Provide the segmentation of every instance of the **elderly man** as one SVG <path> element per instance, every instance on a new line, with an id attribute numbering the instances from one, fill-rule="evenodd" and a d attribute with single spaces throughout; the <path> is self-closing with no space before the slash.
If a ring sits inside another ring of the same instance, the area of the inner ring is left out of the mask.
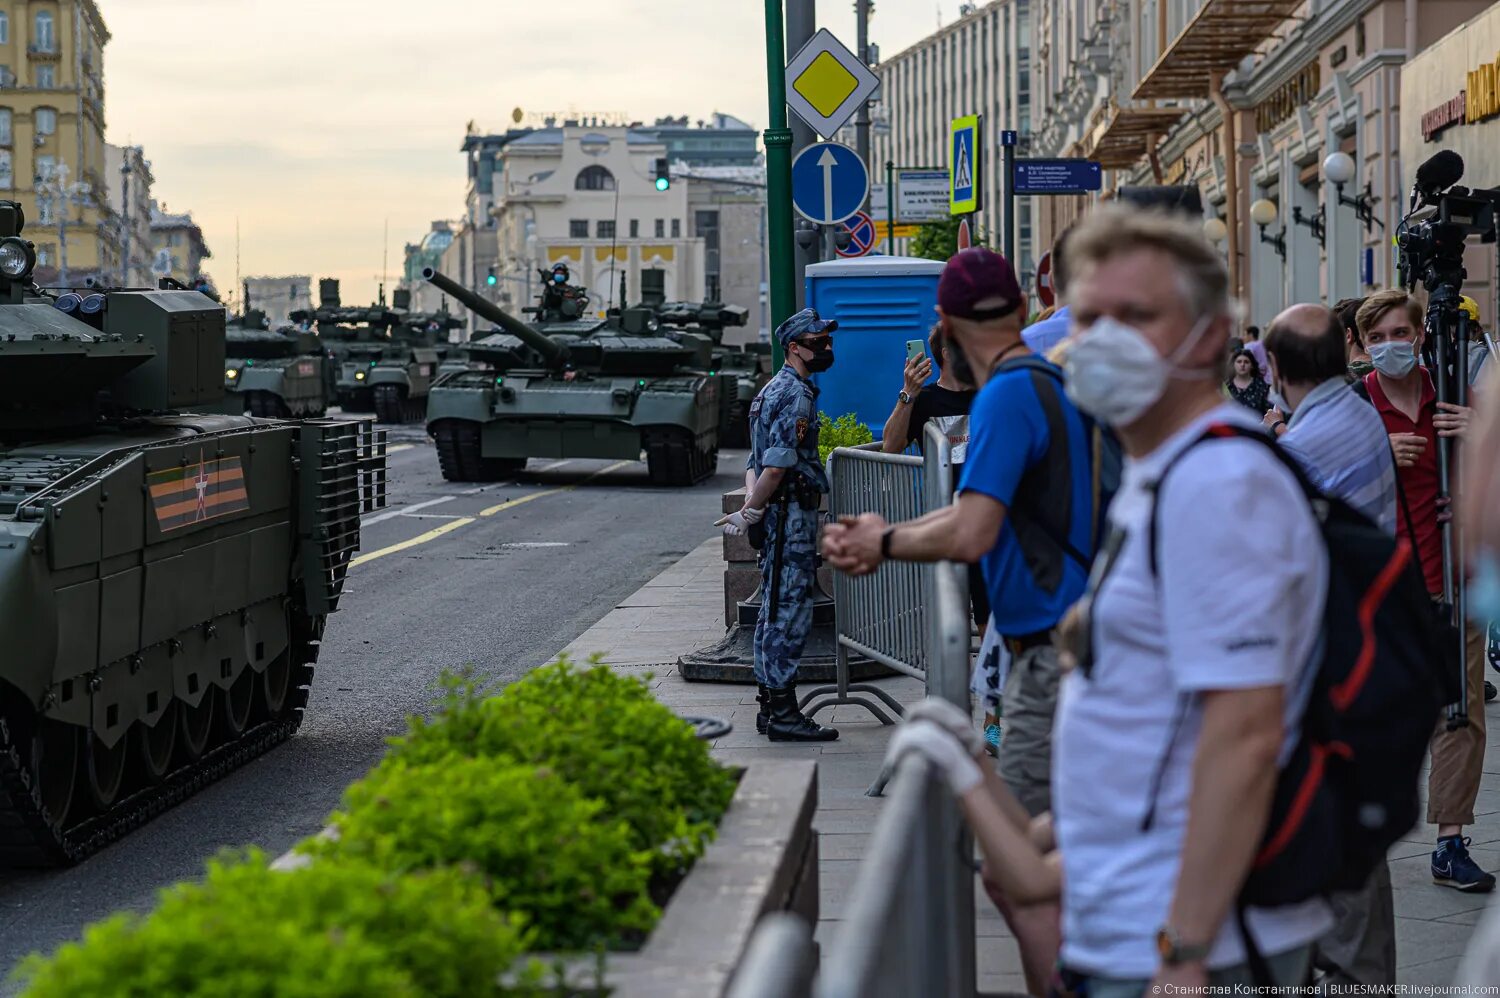
<path id="1" fill-rule="evenodd" d="M 1261 442 L 1207 432 L 1213 426 L 1255 430 L 1258 418 L 1219 395 L 1219 373 L 1235 313 L 1223 260 L 1192 223 L 1123 208 L 1094 211 L 1069 237 L 1074 334 L 1066 362 L 1069 390 L 1081 408 L 1116 428 L 1127 455 L 1124 477 L 1109 512 L 1110 530 L 1097 567 L 1079 667 L 1064 678 L 1055 735 L 1054 820 L 1063 868 L 1063 965 L 1094 998 L 1144 994 L 1147 988 L 1233 986 L 1253 981 L 1241 928 L 1231 915 L 1267 824 L 1281 754 L 1299 714 L 1296 693 L 1320 631 L 1327 581 L 1327 554 L 1312 511 L 1294 475 Z M 1313 945 L 1332 925 L 1326 901 L 1314 900 L 1244 913 L 1247 929 L 1276 985 L 1299 985 L 1305 978 Z M 1224 613 L 1226 591 L 1254 614 Z"/>

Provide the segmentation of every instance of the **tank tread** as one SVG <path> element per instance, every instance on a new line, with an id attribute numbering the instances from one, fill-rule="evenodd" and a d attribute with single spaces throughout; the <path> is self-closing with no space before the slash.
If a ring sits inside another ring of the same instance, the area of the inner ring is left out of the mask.
<path id="1" fill-rule="evenodd" d="M 679 487 L 691 486 L 714 474 L 717 461 L 717 447 L 707 450 L 698 447 L 687 430 L 671 427 L 648 430 L 643 434 L 649 478 L 652 484 Z"/>
<path id="2" fill-rule="evenodd" d="M 245 392 L 247 412 L 252 416 L 262 418 L 287 419 L 293 415 L 284 399 L 268 391 L 256 391 Z"/>
<path id="3" fill-rule="evenodd" d="M 300 641 L 302 660 L 281 713 L 249 728 L 233 740 L 212 748 L 194 763 L 181 766 L 156 783 L 120 799 L 107 810 L 63 830 L 47 816 L 18 746 L 12 742 L 12 727 L 0 716 L 0 868 L 49 868 L 77 863 L 291 737 L 300 726 L 308 699 L 312 670 L 310 663 L 316 659 L 316 640 Z"/>
<path id="4" fill-rule="evenodd" d="M 526 463 L 525 459 L 484 458 L 482 454 L 480 428 L 476 423 L 466 420 L 442 420 L 432 430 L 436 442 L 440 466 L 445 480 L 460 482 L 491 482 L 503 480 L 522 471 Z"/>

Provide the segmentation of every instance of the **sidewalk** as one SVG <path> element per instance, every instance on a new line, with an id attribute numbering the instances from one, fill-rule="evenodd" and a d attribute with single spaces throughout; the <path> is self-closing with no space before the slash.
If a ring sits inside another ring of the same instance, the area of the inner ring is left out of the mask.
<path id="1" fill-rule="evenodd" d="M 563 651 L 579 660 L 598 652 L 618 671 L 653 675 L 658 698 L 678 711 L 726 718 L 734 723 L 734 732 L 714 742 L 715 754 L 727 762 L 746 762 L 758 758 L 816 758 L 819 764 L 820 916 L 816 939 L 825 946 L 842 918 L 860 859 L 884 800 L 863 794 L 879 769 L 891 731 L 861 708 L 842 706 L 820 712 L 817 719 L 840 728 L 838 742 L 808 746 L 774 745 L 755 733 L 755 691 L 747 686 L 685 682 L 675 673 L 676 658 L 722 639 L 723 567 L 721 538 L 713 537 L 629 597 Z M 1391 852 L 1401 984 L 1447 985 L 1488 899 L 1432 885 L 1428 869 L 1432 830 L 1420 825 Z M 1016 946 L 1004 923 L 976 883 L 979 991 L 1025 993 Z M 1500 870 L 1500 741 L 1499 734 L 1488 743 L 1483 784 L 1476 807 L 1477 823 L 1464 831 L 1473 838 L 1473 856 L 1486 870 Z M 902 677 L 875 681 L 900 702 L 913 702 L 924 695 L 920 682 Z M 1490 730 L 1500 732 L 1500 710 L 1490 705 Z"/>

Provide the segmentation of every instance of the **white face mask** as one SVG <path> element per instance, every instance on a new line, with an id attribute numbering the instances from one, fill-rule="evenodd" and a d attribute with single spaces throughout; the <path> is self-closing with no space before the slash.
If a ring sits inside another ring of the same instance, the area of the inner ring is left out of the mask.
<path id="1" fill-rule="evenodd" d="M 1139 330 L 1107 315 L 1097 320 L 1073 342 L 1064 360 L 1068 394 L 1079 407 L 1100 421 L 1115 427 L 1131 424 L 1162 396 L 1170 378 L 1210 377 L 1212 372 L 1179 370 L 1176 363 L 1192 349 L 1211 324 L 1211 316 L 1203 316 L 1171 357 L 1163 358 Z"/>
<path id="2" fill-rule="evenodd" d="M 1288 403 L 1278 387 L 1273 386 L 1268 393 L 1268 399 L 1273 406 L 1285 416 L 1290 416 L 1292 412 L 1292 408 Z"/>
<path id="3" fill-rule="evenodd" d="M 1398 340 L 1384 342 L 1370 346 L 1368 350 L 1372 364 L 1377 371 L 1391 378 L 1399 379 L 1409 375 L 1416 365 L 1416 359 L 1414 345 L 1411 341 Z"/>

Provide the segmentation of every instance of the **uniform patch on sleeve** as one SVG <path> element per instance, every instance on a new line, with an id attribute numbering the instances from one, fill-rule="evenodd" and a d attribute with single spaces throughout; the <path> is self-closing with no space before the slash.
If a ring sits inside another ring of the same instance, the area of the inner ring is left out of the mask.
<path id="1" fill-rule="evenodd" d="M 805 417 L 799 417 L 796 421 L 796 438 L 799 443 L 805 439 L 809 426 L 809 420 Z"/>

